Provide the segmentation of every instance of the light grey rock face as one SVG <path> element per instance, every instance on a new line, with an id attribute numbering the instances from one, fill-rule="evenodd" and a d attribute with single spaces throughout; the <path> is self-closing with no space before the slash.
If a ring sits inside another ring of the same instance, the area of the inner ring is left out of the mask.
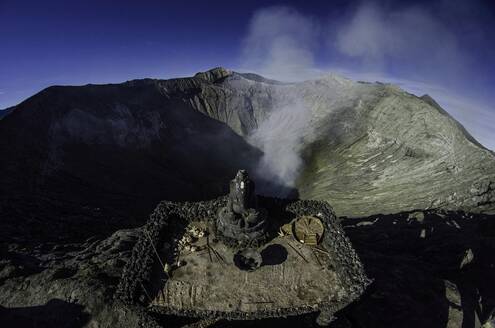
<path id="1" fill-rule="evenodd" d="M 472 142 L 471 137 L 466 134 L 452 118 L 421 99 L 391 87 L 384 87 L 382 95 L 373 103 L 363 101 L 362 107 L 355 107 L 356 115 L 359 119 L 360 128 L 348 134 L 341 142 L 333 143 L 323 136 L 313 144 L 308 157 L 309 161 L 300 180 L 300 192 L 303 197 L 325 199 L 330 201 L 341 214 L 353 216 L 368 213 L 387 213 L 418 208 L 441 208 L 475 210 L 494 209 L 495 195 L 490 182 L 495 180 L 495 158 L 491 152 Z M 478 186 L 489 183 L 482 187 Z"/>
<path id="2" fill-rule="evenodd" d="M 223 73 L 207 73 L 223 77 L 201 86 L 201 91 L 189 100 L 195 109 L 227 124 L 236 132 L 265 153 L 260 169 L 279 182 L 297 188 L 301 198 L 328 200 L 340 215 L 355 216 L 432 208 L 460 209 L 474 211 L 493 211 L 495 207 L 495 155 L 480 145 L 429 96 L 416 97 L 392 85 L 377 83 L 372 84 L 355 82 L 331 74 L 318 80 L 287 84 L 271 81 L 252 75 L 244 75 L 220 69 Z"/>

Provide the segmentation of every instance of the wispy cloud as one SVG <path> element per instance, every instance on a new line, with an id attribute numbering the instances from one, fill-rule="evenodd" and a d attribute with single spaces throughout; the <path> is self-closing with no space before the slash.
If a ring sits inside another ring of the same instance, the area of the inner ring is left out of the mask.
<path id="1" fill-rule="evenodd" d="M 421 7 L 408 7 L 398 10 L 388 10 L 375 4 L 366 3 L 361 6 L 346 20 L 342 21 L 335 27 L 336 33 L 330 40 L 329 45 L 333 47 L 343 55 L 358 59 L 362 69 L 374 71 L 382 71 L 399 67 L 401 71 L 410 74 L 419 75 L 422 79 L 442 77 L 443 78 L 464 75 L 464 69 L 468 61 L 468 54 L 459 47 L 457 37 L 429 11 Z"/>

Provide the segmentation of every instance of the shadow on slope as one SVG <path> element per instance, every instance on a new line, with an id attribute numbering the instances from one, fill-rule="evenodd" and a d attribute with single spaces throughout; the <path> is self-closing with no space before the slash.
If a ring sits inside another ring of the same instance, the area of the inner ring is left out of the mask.
<path id="1" fill-rule="evenodd" d="M 343 223 L 347 233 L 365 266 L 367 273 L 375 281 L 360 300 L 343 311 L 338 322 L 347 321 L 347 327 L 452 327 L 474 328 L 494 318 L 495 304 L 495 259 L 493 255 L 495 251 L 495 217 L 454 212 L 435 212 L 431 211 L 385 215 L 378 215 L 362 219 L 344 219 Z"/>
<path id="2" fill-rule="evenodd" d="M 54 327 L 65 328 L 77 328 L 85 326 L 91 317 L 83 311 L 82 305 L 70 303 L 57 299 L 52 299 L 44 305 L 18 308 L 8 308 L 0 307 L 0 321 L 3 327 L 34 328 L 50 328 Z"/>

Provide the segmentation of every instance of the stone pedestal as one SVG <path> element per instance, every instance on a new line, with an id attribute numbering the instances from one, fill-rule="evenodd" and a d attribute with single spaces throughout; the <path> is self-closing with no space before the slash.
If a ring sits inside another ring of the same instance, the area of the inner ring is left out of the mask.
<path id="1" fill-rule="evenodd" d="M 267 223 L 267 215 L 264 209 L 258 208 L 254 182 L 250 180 L 246 171 L 240 170 L 235 177 L 230 183 L 230 191 L 227 206 L 221 209 L 218 214 L 217 223 L 217 230 L 224 236 L 239 242 L 241 244 L 255 242 L 265 236 Z"/>

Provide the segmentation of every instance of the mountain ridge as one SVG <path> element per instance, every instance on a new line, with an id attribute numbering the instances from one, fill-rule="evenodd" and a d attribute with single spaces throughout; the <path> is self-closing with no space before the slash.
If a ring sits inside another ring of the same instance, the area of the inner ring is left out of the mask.
<path id="1" fill-rule="evenodd" d="M 6 160 L 1 163 L 2 194 L 13 198 L 26 196 L 63 198 L 126 212 L 131 199 L 147 204 L 135 213 L 143 216 L 158 199 L 184 200 L 216 197 L 223 191 L 222 187 L 237 168 L 248 168 L 258 180 L 297 190 L 300 198 L 312 198 L 329 201 L 340 215 L 351 217 L 432 208 L 459 209 L 473 211 L 494 211 L 495 160 L 492 153 L 481 147 L 458 122 L 438 111 L 441 107 L 427 98 L 410 95 L 394 85 L 378 83 L 362 84 L 330 74 L 320 79 L 291 83 L 281 83 L 250 73 L 237 73 L 221 67 L 187 78 L 133 80 L 118 84 L 49 87 L 12 108 L 12 112 L 0 124 L 0 153 Z M 280 134 L 273 136 L 273 144 L 267 145 L 267 138 L 258 138 L 260 130 L 272 131 L 274 127 L 265 125 L 275 116 L 294 118 L 296 125 L 283 126 L 287 135 L 294 134 L 294 155 L 302 164 L 293 171 L 295 177 L 288 184 L 277 175 L 283 168 L 273 167 L 278 155 L 268 156 L 271 151 L 285 147 Z M 260 169 L 259 162 L 268 159 L 269 170 Z M 283 112 L 295 104 L 303 111 Z M 70 187 L 68 193 L 63 191 L 66 184 Z M 296 123 L 302 118 L 305 124 Z"/>
<path id="2" fill-rule="evenodd" d="M 15 107 L 0 122 L 0 263 L 0 316 L 6 324 L 102 326 L 122 326 L 151 325 L 155 322 L 138 310 L 124 309 L 114 297 L 126 263 L 130 261 L 134 245 L 143 237 L 144 223 L 152 209 L 162 200 L 187 201 L 210 199 L 226 194 L 229 182 L 239 168 L 247 168 L 260 190 L 299 198 L 327 200 L 334 209 L 373 283 L 361 299 L 339 312 L 335 324 L 339 326 L 458 326 L 471 322 L 479 326 L 493 320 L 494 288 L 489 282 L 493 275 L 494 215 L 464 212 L 493 212 L 495 205 L 495 158 L 491 152 L 471 141 L 461 126 L 430 99 L 409 94 L 396 86 L 378 83 L 364 84 L 330 76 L 317 80 L 286 84 L 271 83 L 252 75 L 231 74 L 227 76 L 217 73 L 203 76 L 168 80 L 136 80 L 119 84 L 48 88 Z M 253 323 L 260 326 L 278 323 L 288 326 L 306 326 L 312 317 L 292 316 L 281 320 Z M 183 326 L 184 318 L 171 316 L 156 325 Z"/>

